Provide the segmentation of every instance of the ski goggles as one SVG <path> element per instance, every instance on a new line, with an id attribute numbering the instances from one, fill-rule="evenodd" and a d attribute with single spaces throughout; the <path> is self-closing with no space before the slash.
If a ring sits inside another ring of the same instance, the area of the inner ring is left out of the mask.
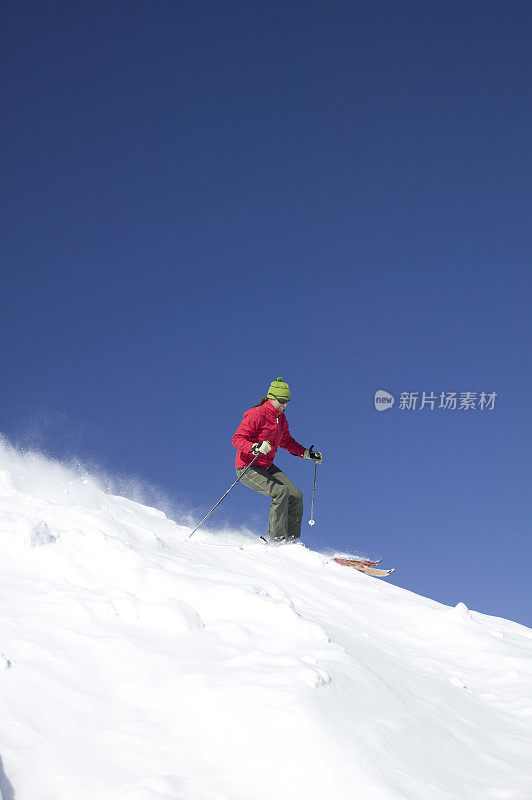
<path id="1" fill-rule="evenodd" d="M 280 404 L 288 404 L 290 401 L 287 399 L 282 398 L 274 397 Z"/>

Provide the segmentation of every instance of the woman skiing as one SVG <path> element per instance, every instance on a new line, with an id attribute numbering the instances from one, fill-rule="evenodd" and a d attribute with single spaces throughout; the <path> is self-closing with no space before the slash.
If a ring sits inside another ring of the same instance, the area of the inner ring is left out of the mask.
<path id="1" fill-rule="evenodd" d="M 273 463 L 277 449 L 280 446 L 296 456 L 321 463 L 322 455 L 311 447 L 307 449 L 291 437 L 285 414 L 286 407 L 290 399 L 289 385 L 280 377 L 271 383 L 267 395 L 255 406 L 245 412 L 243 419 L 232 438 L 232 442 L 237 451 L 235 463 L 237 475 L 242 475 L 241 482 L 250 488 L 271 498 L 269 518 L 269 538 L 277 544 L 297 540 L 300 536 L 303 511 L 303 494 L 296 485 L 277 467 Z M 250 468 L 244 471 L 258 453 L 258 457 Z"/>

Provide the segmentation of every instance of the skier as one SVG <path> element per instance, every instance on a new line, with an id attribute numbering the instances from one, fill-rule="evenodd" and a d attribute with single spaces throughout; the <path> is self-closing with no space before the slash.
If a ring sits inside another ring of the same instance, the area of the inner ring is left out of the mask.
<path id="1" fill-rule="evenodd" d="M 266 397 L 262 398 L 258 404 L 245 412 L 243 419 L 232 438 L 232 442 L 237 451 L 235 463 L 236 471 L 239 477 L 257 454 L 258 458 L 242 477 L 241 482 L 250 488 L 271 498 L 269 518 L 269 530 L 270 540 L 277 544 L 294 541 L 300 537 L 303 511 L 303 495 L 297 486 L 273 463 L 279 445 L 296 456 L 322 463 L 322 453 L 313 450 L 313 445 L 307 449 L 291 437 L 285 414 L 286 407 L 291 398 L 288 384 L 280 377 L 271 383 Z"/>

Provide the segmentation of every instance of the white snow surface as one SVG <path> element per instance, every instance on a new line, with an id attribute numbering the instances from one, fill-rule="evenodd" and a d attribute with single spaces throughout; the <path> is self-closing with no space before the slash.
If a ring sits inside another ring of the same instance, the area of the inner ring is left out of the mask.
<path id="1" fill-rule="evenodd" d="M 95 477 L 0 444 L 0 788 L 2 800 L 319 800 L 532 800 L 532 631 L 513 622 L 472 612 L 463 603 L 451 608 L 334 563 L 330 557 L 297 545 L 269 548 L 249 532 L 190 532 L 157 510 L 105 492 Z"/>

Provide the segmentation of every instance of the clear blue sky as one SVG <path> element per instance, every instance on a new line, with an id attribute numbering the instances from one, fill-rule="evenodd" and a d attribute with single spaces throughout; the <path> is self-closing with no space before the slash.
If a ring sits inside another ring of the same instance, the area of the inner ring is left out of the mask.
<path id="1" fill-rule="evenodd" d="M 45 2 L 5 3 L 2 24 L 2 131 L 1 430 L 12 443 L 37 446 L 52 456 L 94 462 L 112 474 L 135 475 L 163 490 L 179 505 L 202 517 L 234 479 L 232 435 L 245 410 L 262 396 L 271 380 L 282 374 L 293 390 L 288 416 L 294 438 L 323 450 L 313 530 L 303 522 L 307 545 L 380 555 L 397 570 L 391 581 L 435 599 L 532 624 L 531 597 L 531 244 L 531 5 L 527 2 L 223 2 Z M 494 410 L 400 410 L 377 413 L 372 398 L 377 388 L 393 392 L 498 392 Z M 212 518 L 214 526 L 247 525 L 260 533 L 266 526 L 268 501 L 239 485 Z M 282 452 L 277 462 L 304 490 L 309 517 L 313 466 Z"/>

